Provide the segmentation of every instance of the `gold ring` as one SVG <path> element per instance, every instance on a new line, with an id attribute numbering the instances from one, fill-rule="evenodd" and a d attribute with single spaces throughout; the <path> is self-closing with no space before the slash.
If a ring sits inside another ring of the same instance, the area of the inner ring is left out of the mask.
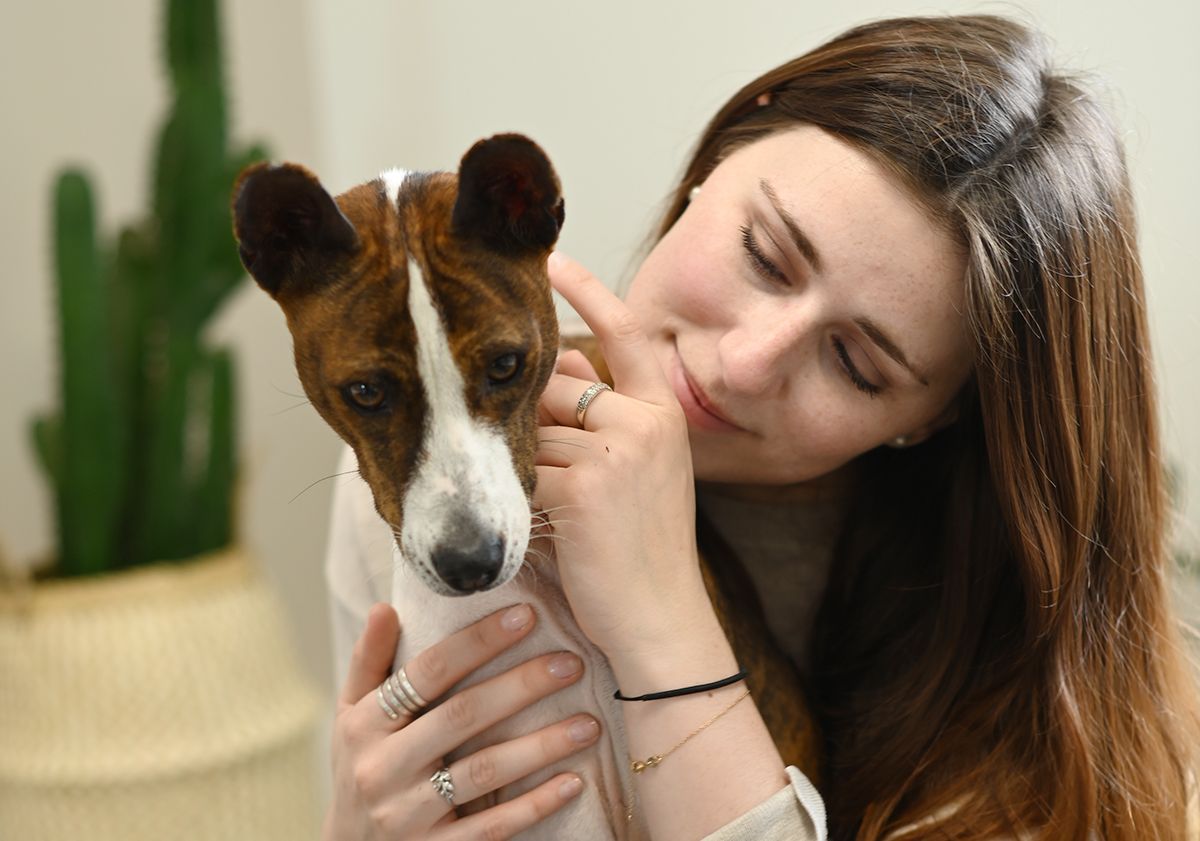
<path id="1" fill-rule="evenodd" d="M 611 387 L 602 381 L 597 381 L 589 386 L 580 397 L 577 404 L 576 413 L 577 424 L 583 428 L 585 414 L 591 402 L 601 393 L 605 391 L 612 391 Z"/>

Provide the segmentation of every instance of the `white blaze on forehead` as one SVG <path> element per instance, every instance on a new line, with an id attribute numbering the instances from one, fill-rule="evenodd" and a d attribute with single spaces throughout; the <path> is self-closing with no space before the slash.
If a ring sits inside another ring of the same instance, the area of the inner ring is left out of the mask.
<path id="1" fill-rule="evenodd" d="M 394 204 L 397 199 L 399 190 L 404 181 L 409 175 L 409 171 L 397 168 L 393 168 L 385 171 L 380 174 L 379 179 L 383 182 L 385 193 Z"/>
<path id="2" fill-rule="evenodd" d="M 465 398 L 464 382 L 449 345 L 445 328 L 419 265 L 410 258 L 408 304 L 415 329 L 418 374 L 428 403 L 423 438 L 411 484 L 404 499 L 401 541 L 404 555 L 435 590 L 445 589 L 432 568 L 432 553 L 448 533 L 453 533 L 466 514 L 505 543 L 504 565 L 494 585 L 505 583 L 521 565 L 529 538 L 530 512 L 523 488 L 516 474 L 511 453 L 500 429 L 470 414 Z"/>

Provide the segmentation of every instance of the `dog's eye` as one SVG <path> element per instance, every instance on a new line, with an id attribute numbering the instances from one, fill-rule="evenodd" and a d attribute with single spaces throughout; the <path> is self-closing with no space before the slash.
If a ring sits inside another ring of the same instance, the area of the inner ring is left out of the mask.
<path id="1" fill-rule="evenodd" d="M 345 387 L 343 391 L 345 397 L 352 407 L 364 412 L 377 412 L 384 408 L 386 404 L 384 390 L 376 385 L 366 382 L 355 382 Z"/>
<path id="2" fill-rule="evenodd" d="M 511 352 L 498 356 L 490 363 L 487 373 L 488 379 L 491 384 L 498 385 L 510 382 L 519 375 L 523 367 L 523 357 L 517 353 Z"/>

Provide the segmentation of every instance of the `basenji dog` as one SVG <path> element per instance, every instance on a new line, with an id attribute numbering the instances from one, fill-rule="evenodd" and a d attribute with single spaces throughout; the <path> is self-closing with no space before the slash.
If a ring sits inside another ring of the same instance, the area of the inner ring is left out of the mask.
<path id="1" fill-rule="evenodd" d="M 530 640 L 471 676 L 474 683 L 544 651 L 572 650 L 586 662 L 584 678 L 464 744 L 449 761 L 585 710 L 601 720 L 604 739 L 588 750 L 459 809 L 466 813 L 516 796 L 565 769 L 585 779 L 584 793 L 523 837 L 551 839 L 643 838 L 646 828 L 627 802 L 633 787 L 613 678 L 601 654 L 575 626 L 552 563 L 524 563 L 530 538 L 537 441 L 537 402 L 555 366 L 561 343 L 545 264 L 565 219 L 559 181 L 544 152 L 526 137 L 509 134 L 480 141 L 464 155 L 457 172 L 413 173 L 393 169 L 334 198 L 301 166 L 259 164 L 242 173 L 234 189 L 235 232 L 243 264 L 286 314 L 300 380 L 315 409 L 354 451 L 348 466 L 357 470 L 380 518 L 394 537 L 392 599 L 405 629 L 395 661 L 400 664 L 474 620 L 512 603 L 531 602 L 539 616 Z M 754 690 L 784 757 L 794 763 L 812 754 L 812 736 L 794 672 L 769 641 L 753 592 L 730 565 L 705 569 L 715 603 Z"/>

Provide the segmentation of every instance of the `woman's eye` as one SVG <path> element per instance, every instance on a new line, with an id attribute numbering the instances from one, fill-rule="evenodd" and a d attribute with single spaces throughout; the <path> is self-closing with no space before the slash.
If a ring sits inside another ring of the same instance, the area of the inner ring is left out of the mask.
<path id="1" fill-rule="evenodd" d="M 784 284 L 789 282 L 786 274 L 773 262 L 767 257 L 755 239 L 749 225 L 744 225 L 740 228 L 742 244 L 752 268 L 761 276 L 770 282 Z"/>
<path id="2" fill-rule="evenodd" d="M 354 382 L 344 388 L 343 393 L 346 400 L 350 403 L 352 407 L 366 413 L 371 413 L 380 411 L 386 407 L 386 403 L 384 390 L 375 384 L 367 382 Z"/>
<path id="3" fill-rule="evenodd" d="M 490 383 L 494 385 L 502 385 L 515 379 L 522 372 L 524 360 L 522 356 L 514 351 L 500 355 L 491 361 L 487 371 L 487 376 Z"/>
<path id="4" fill-rule="evenodd" d="M 874 397 L 881 393 L 883 388 L 867 380 L 855 365 L 844 343 L 835 336 L 832 340 L 835 353 L 843 370 L 853 385 L 858 389 L 869 396 Z"/>

